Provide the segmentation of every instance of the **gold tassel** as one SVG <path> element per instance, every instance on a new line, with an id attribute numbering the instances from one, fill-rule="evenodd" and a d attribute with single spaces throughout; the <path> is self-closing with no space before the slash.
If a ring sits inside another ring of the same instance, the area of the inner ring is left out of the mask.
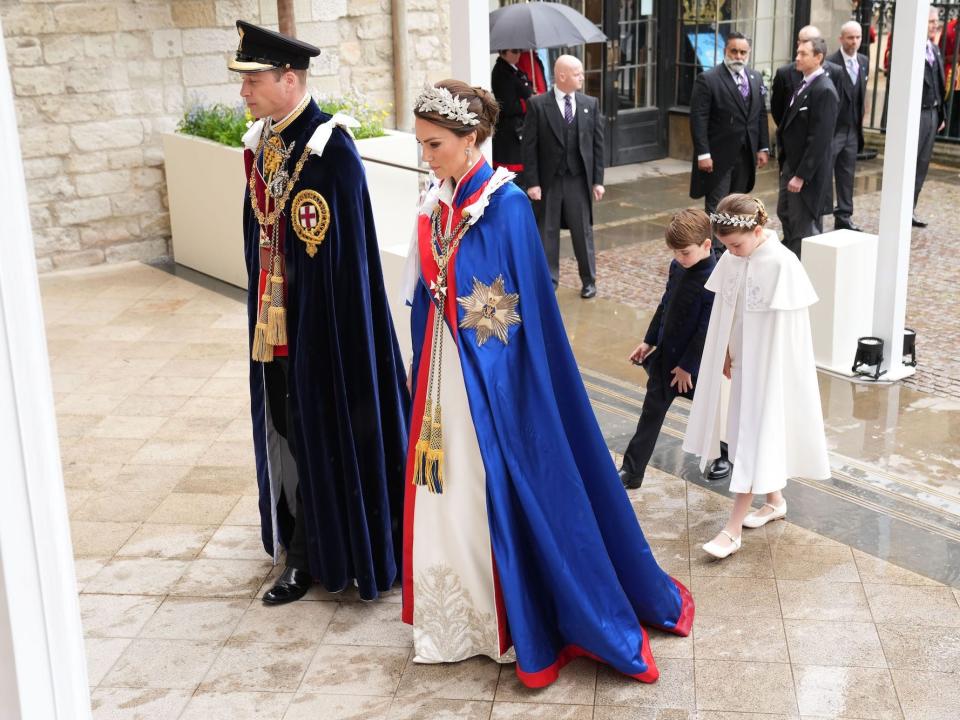
<path id="1" fill-rule="evenodd" d="M 415 444 L 414 473 L 413 483 L 419 486 L 427 485 L 426 467 L 426 457 L 429 447 L 429 442 L 431 423 L 431 402 L 428 397 L 425 404 L 423 419 L 420 432 L 417 443 Z"/>
<path id="2" fill-rule="evenodd" d="M 267 342 L 275 346 L 282 346 L 287 344 L 286 312 L 283 301 L 283 279 L 280 257 L 275 257 L 273 261 L 272 273 L 270 279 L 270 292 L 271 296 L 267 322 Z"/>
<path id="3" fill-rule="evenodd" d="M 278 346 L 282 346 L 287 344 L 286 322 L 286 315 L 285 308 L 271 306 L 268 312 L 267 335 L 267 340 L 271 345 Z"/>
<path id="4" fill-rule="evenodd" d="M 273 345 L 269 343 L 267 336 L 269 311 L 270 307 L 270 294 L 265 293 L 261 299 L 261 305 L 255 329 L 251 356 L 254 361 L 263 362 L 271 362 L 274 357 Z"/>
<path id="5" fill-rule="evenodd" d="M 428 489 L 434 494 L 442 494 L 444 485 L 443 468 L 444 453 L 442 447 L 441 409 L 438 403 L 434 410 L 431 428 L 429 444 L 425 460 L 425 472 Z"/>

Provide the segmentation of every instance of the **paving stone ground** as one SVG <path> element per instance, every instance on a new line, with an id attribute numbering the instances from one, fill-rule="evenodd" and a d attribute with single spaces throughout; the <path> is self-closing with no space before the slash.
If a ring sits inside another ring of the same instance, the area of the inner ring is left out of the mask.
<path id="1" fill-rule="evenodd" d="M 913 229 L 908 284 L 906 325 L 917 331 L 917 374 L 903 382 L 910 387 L 942 397 L 960 399 L 960 229 L 960 176 L 955 169 L 933 168 L 918 202 L 917 215 L 930 223 L 927 228 Z M 667 271 L 672 255 L 661 239 L 672 212 L 685 207 L 703 207 L 686 195 L 684 182 L 675 182 L 672 192 L 664 192 L 664 178 L 643 178 L 618 186 L 619 194 L 603 203 L 636 206 L 632 220 L 629 212 L 612 220 L 613 212 L 605 207 L 598 208 L 597 251 L 598 295 L 632 307 L 655 308 L 663 291 Z M 854 219 L 866 232 L 878 233 L 881 197 L 878 167 L 869 166 L 858 180 Z M 775 174 L 767 171 L 758 178 L 758 192 L 771 214 L 770 228 L 781 230 L 776 214 Z M 561 259 L 561 286 L 580 288 L 573 255 Z M 825 229 L 832 229 L 832 217 L 825 218 Z M 654 197 L 657 204 L 645 202 L 644 197 Z"/>

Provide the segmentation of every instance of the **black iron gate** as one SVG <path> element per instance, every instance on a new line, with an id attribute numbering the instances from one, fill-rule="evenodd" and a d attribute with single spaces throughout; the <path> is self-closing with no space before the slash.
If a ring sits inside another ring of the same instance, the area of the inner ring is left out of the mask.
<path id="1" fill-rule="evenodd" d="M 885 132 L 889 101 L 890 64 L 894 49 L 893 36 L 893 24 L 896 8 L 896 0 L 860 0 L 855 19 L 863 26 L 863 38 L 860 51 L 870 58 L 871 72 L 864 127 Z M 938 136 L 937 141 L 960 143 L 960 78 L 958 74 L 960 59 L 960 0 L 939 0 L 931 3 L 931 8 L 939 10 L 941 27 L 937 41 L 943 58 L 946 72 L 947 92 L 945 97 L 946 125 Z"/>

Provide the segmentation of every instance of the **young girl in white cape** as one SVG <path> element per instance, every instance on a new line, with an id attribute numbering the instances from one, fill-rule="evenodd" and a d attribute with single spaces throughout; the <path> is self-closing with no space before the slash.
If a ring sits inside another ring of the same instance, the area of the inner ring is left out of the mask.
<path id="1" fill-rule="evenodd" d="M 721 374 L 732 380 L 726 427 L 730 461 L 734 464 L 729 487 L 736 496 L 730 518 L 718 535 L 702 547 L 711 555 L 723 559 L 741 548 L 741 527 L 757 528 L 786 515 L 787 505 L 782 493 L 788 477 L 827 479 L 830 474 L 808 313 L 808 309 L 818 299 L 798 258 L 780 243 L 774 231 L 764 230 L 768 217 L 762 202 L 746 194 L 732 194 L 723 199 L 711 219 L 715 234 L 727 249 L 704 287 L 716 293 L 701 363 L 701 370 L 683 448 L 702 457 L 702 466 L 720 455 L 721 411 Z M 750 513 L 754 494 L 766 495 L 763 506 Z"/>

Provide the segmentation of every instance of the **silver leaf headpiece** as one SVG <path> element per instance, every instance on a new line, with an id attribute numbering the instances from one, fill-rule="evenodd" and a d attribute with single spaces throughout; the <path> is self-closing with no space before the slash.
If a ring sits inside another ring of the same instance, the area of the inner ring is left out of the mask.
<path id="1" fill-rule="evenodd" d="M 480 123 L 476 113 L 469 110 L 469 101 L 453 95 L 444 87 L 435 87 L 427 85 L 417 99 L 415 105 L 417 111 L 424 112 L 435 112 L 452 120 L 456 120 L 467 126 L 474 126 Z"/>
<path id="2" fill-rule="evenodd" d="M 719 225 L 744 228 L 745 229 L 751 229 L 757 225 L 757 219 L 756 215 L 751 216 L 739 215 L 735 215 L 725 212 L 720 213 L 710 213 L 710 219 L 712 223 Z"/>

